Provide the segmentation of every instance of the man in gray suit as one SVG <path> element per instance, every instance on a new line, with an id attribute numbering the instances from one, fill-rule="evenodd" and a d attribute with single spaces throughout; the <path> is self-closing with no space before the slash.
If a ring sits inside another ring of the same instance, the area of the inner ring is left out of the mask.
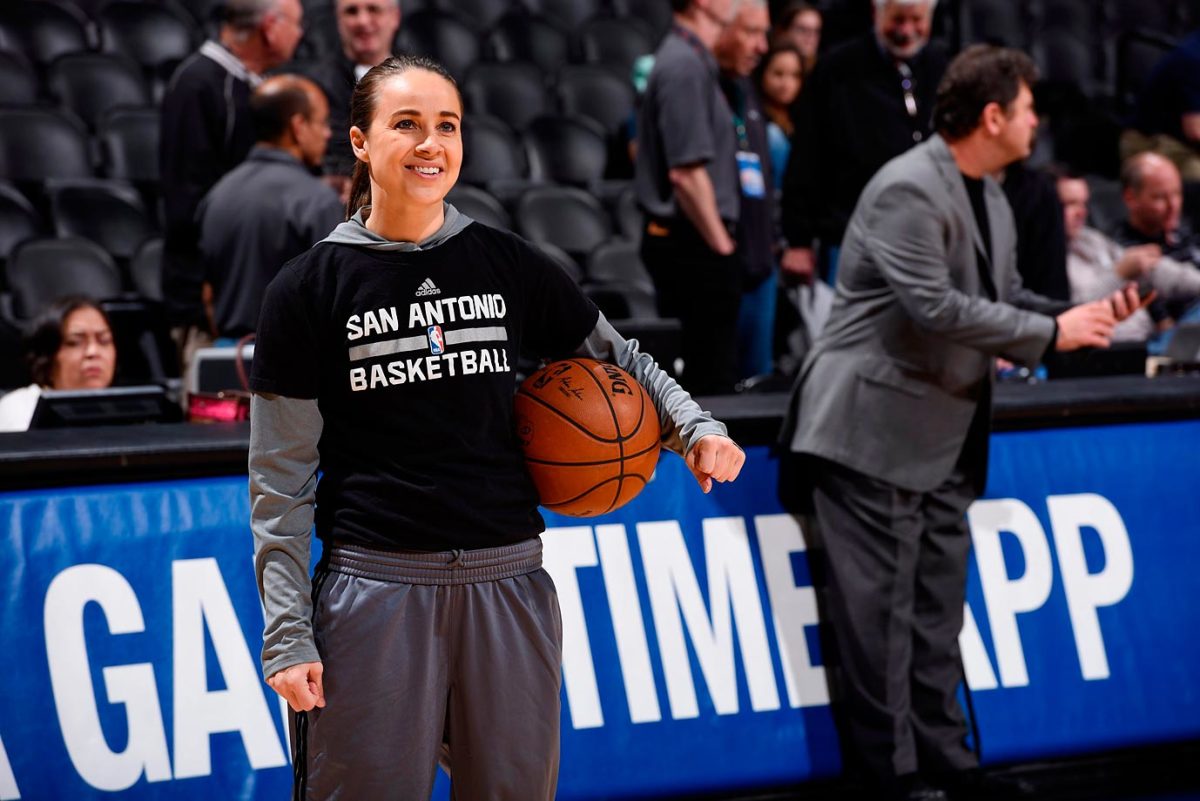
<path id="1" fill-rule="evenodd" d="M 1071 308 L 1023 289 L 1016 268 L 1016 234 L 1011 211 L 999 186 L 990 176 L 1028 155 L 1037 124 L 1030 90 L 1037 72 L 1026 55 L 980 44 L 952 61 L 938 91 L 934 119 L 938 135 L 886 164 L 866 186 L 849 223 L 841 251 L 835 300 L 830 318 L 801 371 L 782 441 L 792 459 L 803 456 L 803 482 L 786 470 L 780 489 L 810 499 L 827 564 L 826 620 L 831 624 L 840 678 L 839 722 L 848 763 L 872 781 L 871 798 L 929 799 L 1011 797 L 1023 788 L 1001 788 L 978 772 L 977 756 L 966 745 L 967 726 L 956 695 L 963 677 L 956 643 L 962 624 L 969 540 L 964 511 L 984 487 L 994 357 L 1035 366 L 1047 351 L 1108 346 L 1113 324 L 1139 306 L 1132 285 L 1099 302 Z"/>

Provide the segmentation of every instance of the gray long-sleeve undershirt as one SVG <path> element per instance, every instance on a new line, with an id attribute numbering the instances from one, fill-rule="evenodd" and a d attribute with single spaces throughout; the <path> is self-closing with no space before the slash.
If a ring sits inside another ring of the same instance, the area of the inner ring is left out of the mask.
<path id="1" fill-rule="evenodd" d="M 256 575 L 265 618 L 262 664 L 265 678 L 291 666 L 319 660 L 312 629 L 312 605 L 309 569 L 322 418 L 317 401 L 256 392 L 252 399 L 249 468 L 252 531 L 254 536 Z M 626 370 L 645 387 L 659 413 L 664 446 L 684 457 L 698 439 L 711 434 L 727 435 L 726 427 L 705 411 L 647 354 L 641 352 L 636 339 L 624 339 L 601 314 L 594 329 L 575 354 L 611 362 Z"/>

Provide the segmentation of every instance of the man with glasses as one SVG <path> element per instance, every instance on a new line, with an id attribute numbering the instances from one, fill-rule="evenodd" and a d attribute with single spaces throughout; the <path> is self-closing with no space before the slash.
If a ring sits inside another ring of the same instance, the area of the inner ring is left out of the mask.
<path id="1" fill-rule="evenodd" d="M 168 85 L 161 108 L 160 170 L 164 207 L 163 291 L 168 317 L 185 368 L 195 350 L 212 342 L 202 297 L 203 276 L 198 253 L 199 228 L 195 213 L 204 195 L 226 173 L 242 162 L 254 144 L 255 136 L 249 112 L 251 92 L 262 81 L 261 74 L 290 60 L 303 34 L 303 9 L 299 0 L 225 0 L 217 39 L 209 40 L 179 66 Z"/>
<path id="2" fill-rule="evenodd" d="M 341 50 L 329 55 L 315 65 L 307 73 L 324 91 L 329 102 L 332 136 L 324 160 L 324 168 L 328 181 L 340 191 L 348 193 L 350 176 L 355 160 L 348 137 L 350 98 L 357 81 L 371 68 L 392 54 L 394 41 L 401 23 L 401 11 L 398 0 L 336 0 L 335 6 L 338 32 Z"/>
<path id="3" fill-rule="evenodd" d="M 948 61 L 944 48 L 928 43 L 936 0 L 874 0 L 874 30 L 823 54 L 800 96 L 793 146 L 782 197 L 784 233 L 789 245 L 781 262 L 785 275 L 807 283 L 818 273 L 833 285 L 837 253 L 848 221 L 864 185 L 884 163 L 930 137 L 934 93 Z"/>

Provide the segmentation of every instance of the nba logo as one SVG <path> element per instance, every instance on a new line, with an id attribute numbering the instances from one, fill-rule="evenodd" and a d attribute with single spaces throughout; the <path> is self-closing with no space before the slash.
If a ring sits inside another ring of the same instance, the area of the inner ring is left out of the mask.
<path id="1" fill-rule="evenodd" d="M 427 332 L 431 354 L 437 355 L 443 353 L 445 349 L 445 343 L 443 331 L 441 325 L 436 325 L 427 327 Z"/>

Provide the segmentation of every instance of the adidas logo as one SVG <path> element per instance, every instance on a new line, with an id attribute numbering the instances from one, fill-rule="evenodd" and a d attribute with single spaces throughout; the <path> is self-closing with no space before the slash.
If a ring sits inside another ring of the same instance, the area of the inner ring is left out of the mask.
<path id="1" fill-rule="evenodd" d="M 415 294 L 418 297 L 436 295 L 441 293 L 440 289 L 434 284 L 430 278 L 426 278 L 416 291 Z"/>

